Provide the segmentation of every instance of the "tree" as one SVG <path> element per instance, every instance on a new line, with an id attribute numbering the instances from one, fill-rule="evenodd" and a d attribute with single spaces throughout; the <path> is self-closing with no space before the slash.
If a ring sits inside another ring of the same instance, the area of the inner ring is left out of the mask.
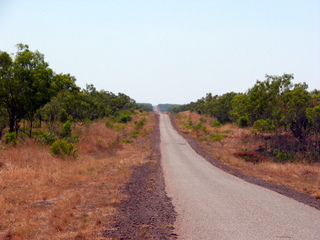
<path id="1" fill-rule="evenodd" d="M 311 99 L 310 93 L 302 86 L 297 86 L 291 91 L 286 92 L 283 96 L 283 101 L 285 106 L 285 112 L 283 115 L 284 122 L 289 125 L 293 135 L 298 139 L 305 139 L 308 130 L 308 119 L 306 113 L 306 111 Z"/>
<path id="2" fill-rule="evenodd" d="M 17 46 L 18 50 L 13 60 L 6 52 L 1 52 L 0 61 L 0 96 L 3 101 L 3 107 L 7 110 L 9 118 L 9 132 L 17 132 L 19 128 L 19 123 L 23 117 L 30 120 L 30 133 L 31 135 L 32 123 L 36 110 L 50 101 L 51 95 L 51 83 L 53 72 L 48 66 L 48 63 L 44 61 L 44 55 L 36 51 L 34 52 L 30 51 L 28 45 L 18 44 Z"/>

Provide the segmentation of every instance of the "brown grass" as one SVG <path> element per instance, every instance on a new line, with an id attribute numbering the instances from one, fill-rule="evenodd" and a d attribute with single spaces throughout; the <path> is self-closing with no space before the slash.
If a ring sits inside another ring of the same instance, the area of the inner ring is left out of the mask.
<path id="1" fill-rule="evenodd" d="M 98 122 L 85 126 L 77 126 L 73 131 L 81 134 L 80 141 L 75 146 L 79 150 L 77 158 L 71 157 L 61 158 L 52 156 L 48 146 L 40 144 L 31 139 L 26 139 L 23 143 L 19 143 L 17 147 L 1 145 L 0 156 L 0 239 L 103 239 L 101 232 L 111 226 L 113 216 L 121 199 L 125 197 L 118 189 L 131 177 L 131 167 L 144 162 L 149 153 L 150 147 L 148 139 L 142 136 L 153 130 L 155 124 L 151 115 L 136 114 L 133 121 L 137 121 L 143 117 L 147 118 L 147 123 L 140 132 L 139 136 L 131 137 L 130 133 L 135 131 L 135 122 L 121 125 L 122 131 L 107 128 L 104 122 Z M 121 144 L 121 139 L 133 139 L 133 143 Z"/>
<path id="2" fill-rule="evenodd" d="M 220 127 L 210 127 L 214 119 L 209 117 L 189 112 L 185 112 L 175 115 L 175 119 L 181 131 L 185 132 L 199 140 L 200 145 L 205 149 L 207 153 L 227 164 L 239 170 L 243 173 L 255 176 L 274 183 L 284 185 L 292 188 L 298 191 L 306 193 L 320 198 L 320 163 L 307 164 L 305 161 L 290 163 L 275 163 L 273 159 L 261 155 L 257 150 L 266 144 L 262 138 L 258 138 L 252 133 L 252 129 L 248 128 L 239 128 L 232 124 L 226 124 Z M 196 132 L 185 127 L 190 118 L 194 124 L 198 123 L 201 117 L 207 121 L 203 124 L 211 134 L 216 134 L 225 136 L 222 140 L 218 141 L 202 140 L 209 135 L 201 131 Z M 255 159 L 259 159 L 257 163 Z"/>

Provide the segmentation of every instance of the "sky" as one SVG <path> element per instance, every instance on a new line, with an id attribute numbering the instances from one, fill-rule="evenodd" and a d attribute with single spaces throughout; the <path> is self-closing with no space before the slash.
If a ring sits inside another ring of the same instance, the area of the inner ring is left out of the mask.
<path id="1" fill-rule="evenodd" d="M 98 0 L 0 0 L 0 52 L 17 53 L 16 43 L 28 44 L 31 51 L 37 50 L 45 55 L 45 59 L 56 73 L 69 73 L 76 77 L 78 86 L 85 88 L 87 84 L 93 84 L 97 90 L 105 90 L 116 94 L 120 92 L 129 96 L 138 102 L 155 104 L 165 103 L 186 104 L 201 98 L 210 92 L 214 95 L 221 95 L 228 92 L 245 92 L 255 84 L 256 80 L 265 81 L 265 74 L 273 75 L 294 74 L 294 83 L 306 82 L 309 86 L 309 90 L 320 89 L 320 0 L 314 0 Z"/>

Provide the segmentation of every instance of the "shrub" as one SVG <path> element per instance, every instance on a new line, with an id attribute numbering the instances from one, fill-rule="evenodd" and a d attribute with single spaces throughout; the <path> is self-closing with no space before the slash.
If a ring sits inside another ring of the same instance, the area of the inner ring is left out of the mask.
<path id="1" fill-rule="evenodd" d="M 132 117 L 128 114 L 121 114 L 118 119 L 118 122 L 121 123 L 126 123 L 132 120 Z"/>
<path id="2" fill-rule="evenodd" d="M 65 109 L 61 109 L 58 116 L 60 122 L 61 122 L 65 123 L 68 119 L 68 114 L 66 110 Z"/>
<path id="3" fill-rule="evenodd" d="M 63 138 L 71 137 L 72 131 L 72 125 L 70 121 L 69 120 L 65 122 L 62 129 L 61 136 Z"/>
<path id="4" fill-rule="evenodd" d="M 248 126 L 249 118 L 247 116 L 243 116 L 239 118 L 238 122 L 238 126 L 241 127 L 247 127 Z"/>
<path id="5" fill-rule="evenodd" d="M 137 122 L 135 127 L 137 131 L 143 129 L 141 128 L 145 125 L 146 121 L 146 118 L 143 118 Z"/>
<path id="6" fill-rule="evenodd" d="M 67 155 L 71 155 L 75 156 L 76 150 L 74 150 L 74 147 L 72 143 L 69 143 L 65 140 L 61 139 L 54 142 L 51 147 L 51 151 L 53 155 L 63 156 Z"/>
<path id="7" fill-rule="evenodd" d="M 221 127 L 222 125 L 220 121 L 216 120 L 213 121 L 211 126 L 214 127 Z"/>
<path id="8" fill-rule="evenodd" d="M 253 126 L 254 126 L 255 129 L 260 132 L 273 132 L 275 130 L 275 126 L 274 125 L 270 119 L 264 120 L 265 119 L 261 119 L 256 121 L 255 121 Z"/>
<path id="9" fill-rule="evenodd" d="M 7 133 L 4 135 L 4 139 L 6 144 L 11 144 L 15 146 L 16 146 L 18 142 L 17 141 L 17 134 L 14 132 L 10 132 L 12 133 Z"/>
<path id="10" fill-rule="evenodd" d="M 43 131 L 38 130 L 40 131 L 35 131 L 32 133 L 32 137 L 33 137 L 38 141 L 45 144 L 52 145 L 57 139 L 57 138 L 54 134 Z"/>

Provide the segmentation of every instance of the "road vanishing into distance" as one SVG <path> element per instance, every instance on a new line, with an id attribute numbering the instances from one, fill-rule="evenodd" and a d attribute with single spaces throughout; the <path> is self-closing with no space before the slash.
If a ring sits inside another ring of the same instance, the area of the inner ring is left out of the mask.
<path id="1" fill-rule="evenodd" d="M 320 240 L 320 211 L 270 190 L 249 183 L 225 172 L 215 167 L 200 156 L 190 147 L 186 140 L 173 129 L 168 115 L 160 113 L 161 152 L 162 156 L 162 165 L 164 173 L 167 195 L 172 198 L 173 204 L 178 215 L 174 226 L 178 239 L 195 240 L 205 239 L 216 240 L 233 239 L 237 240 L 290 239 L 305 240 L 309 239 Z"/>

